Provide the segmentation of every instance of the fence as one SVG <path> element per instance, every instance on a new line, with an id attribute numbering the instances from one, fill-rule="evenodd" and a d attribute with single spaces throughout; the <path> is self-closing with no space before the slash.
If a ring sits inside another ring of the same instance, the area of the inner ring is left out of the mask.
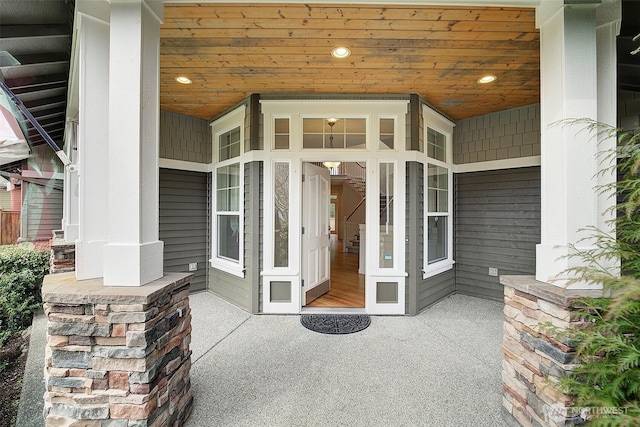
<path id="1" fill-rule="evenodd" d="M 20 212 L 6 211 L 0 211 L 0 245 L 8 245 L 17 243 L 17 241 L 20 235 Z"/>

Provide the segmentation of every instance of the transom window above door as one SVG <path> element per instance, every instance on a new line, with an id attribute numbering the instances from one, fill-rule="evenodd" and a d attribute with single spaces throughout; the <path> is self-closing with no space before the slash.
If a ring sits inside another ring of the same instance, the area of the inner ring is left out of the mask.
<path id="1" fill-rule="evenodd" d="M 366 144 L 367 124 L 365 118 L 303 118 L 303 149 L 366 149 Z"/>

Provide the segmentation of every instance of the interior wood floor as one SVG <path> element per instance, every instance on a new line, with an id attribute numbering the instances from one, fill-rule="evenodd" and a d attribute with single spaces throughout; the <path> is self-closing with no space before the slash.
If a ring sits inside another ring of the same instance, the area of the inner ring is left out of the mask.
<path id="1" fill-rule="evenodd" d="M 351 253 L 344 253 L 342 250 L 342 242 L 338 240 L 338 244 L 331 250 L 331 287 L 330 291 L 308 304 L 307 307 L 356 307 L 361 308 L 365 306 L 365 275 L 358 274 L 359 254 Z"/>

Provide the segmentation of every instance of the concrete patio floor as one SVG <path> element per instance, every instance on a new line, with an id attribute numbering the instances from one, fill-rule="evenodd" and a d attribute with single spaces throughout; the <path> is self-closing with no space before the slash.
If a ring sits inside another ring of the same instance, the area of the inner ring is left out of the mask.
<path id="1" fill-rule="evenodd" d="M 373 316 L 371 325 L 365 330 L 351 335 L 326 335 L 309 331 L 300 324 L 299 316 L 251 315 L 206 292 L 193 294 L 190 300 L 193 316 L 191 381 L 195 398 L 192 415 L 186 425 L 190 427 L 211 426 L 505 426 L 501 416 L 502 387 L 501 383 L 503 304 L 461 295 L 453 295 L 414 317 L 400 316 Z"/>
<path id="2" fill-rule="evenodd" d="M 501 386 L 503 304 L 461 295 L 453 295 L 416 316 L 373 316 L 371 324 L 366 330 L 350 335 L 326 335 L 309 331 L 300 324 L 299 316 L 251 315 L 208 292 L 199 292 L 190 296 L 192 312 L 192 360 L 191 379 L 195 406 L 186 427 L 239 426 L 438 426 L 500 427 L 508 425 L 501 419 Z M 18 426 L 42 426 L 43 371 L 46 318 L 41 312 L 34 320 L 33 328 L 18 417 Z"/>

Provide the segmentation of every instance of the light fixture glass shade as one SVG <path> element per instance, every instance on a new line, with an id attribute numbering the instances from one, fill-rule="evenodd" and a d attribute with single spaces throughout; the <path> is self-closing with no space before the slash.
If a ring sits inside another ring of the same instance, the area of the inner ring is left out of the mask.
<path id="1" fill-rule="evenodd" d="M 187 77 L 183 76 L 179 76 L 174 79 L 179 83 L 184 84 L 191 84 L 192 82 L 192 80 Z"/>
<path id="2" fill-rule="evenodd" d="M 337 48 L 333 49 L 331 53 L 333 57 L 341 59 L 346 58 L 350 56 L 351 52 L 348 48 L 344 47 L 335 47 Z"/>
<path id="3" fill-rule="evenodd" d="M 323 162 L 323 165 L 328 168 L 334 168 L 339 166 L 340 164 L 340 162 L 332 161 L 325 161 L 327 162 Z"/>
<path id="4" fill-rule="evenodd" d="M 490 83 L 496 80 L 498 78 L 494 75 L 486 75 L 477 80 L 477 82 L 480 84 L 485 84 Z"/>

